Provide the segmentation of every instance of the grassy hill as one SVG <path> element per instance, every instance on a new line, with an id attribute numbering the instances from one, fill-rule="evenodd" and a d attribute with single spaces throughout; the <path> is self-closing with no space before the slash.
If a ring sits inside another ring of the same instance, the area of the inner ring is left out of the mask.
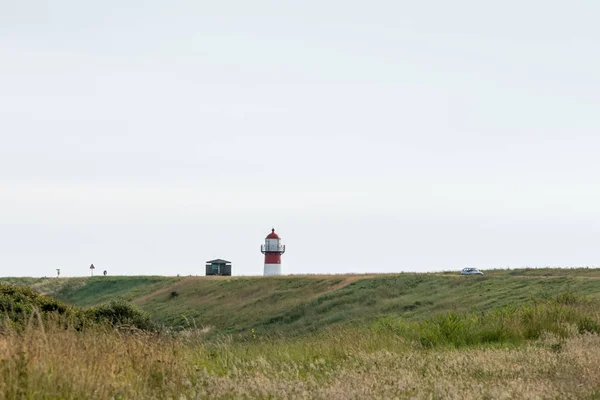
<path id="1" fill-rule="evenodd" d="M 600 269 L 525 269 L 488 271 L 485 276 L 461 276 L 456 273 L 361 275 L 333 275 L 262 277 L 160 277 L 154 276 L 71 278 L 0 278 L 0 282 L 31 286 L 33 290 L 74 305 L 87 307 L 116 298 L 122 298 L 135 303 L 157 320 L 175 326 L 212 327 L 216 332 L 233 333 L 246 332 L 252 328 L 264 334 L 294 336 L 336 324 L 364 323 L 389 316 L 400 316 L 407 320 L 420 320 L 451 311 L 462 312 L 490 311 L 508 305 L 516 305 L 539 300 L 555 298 L 566 293 L 572 293 L 592 299 L 600 299 Z"/>
<path id="2" fill-rule="evenodd" d="M 86 308 L 77 312 L 122 324 L 124 318 L 114 313 L 131 305 L 117 301 L 113 307 L 92 305 L 119 297 L 132 301 L 161 321 L 181 326 L 212 326 L 208 338 L 206 329 L 170 330 L 116 330 L 101 324 L 86 325 L 83 330 L 65 328 L 58 318 L 37 318 L 35 311 L 20 326 L 4 320 L 0 327 L 0 398 L 87 398 L 91 392 L 98 398 L 308 398 L 446 398 L 463 399 L 500 398 L 555 399 L 571 398 L 600 399 L 600 270 L 538 270 L 488 271 L 485 276 L 460 276 L 455 273 L 423 274 L 259 277 L 107 277 L 56 279 L 4 278 L 0 282 L 29 286 L 34 290 Z M 29 300 L 40 300 L 37 305 L 54 304 L 52 299 L 40 299 L 30 290 L 0 284 L 0 307 L 6 312 L 16 311 Z M 232 341 L 217 334 L 229 332 Z"/>

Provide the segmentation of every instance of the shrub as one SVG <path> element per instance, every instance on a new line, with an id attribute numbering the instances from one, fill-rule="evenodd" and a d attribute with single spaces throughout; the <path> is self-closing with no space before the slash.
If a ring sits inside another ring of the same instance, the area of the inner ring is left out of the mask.
<path id="1" fill-rule="evenodd" d="M 578 304 L 583 302 L 583 299 L 582 299 L 576 294 L 569 290 L 570 291 L 564 292 L 562 293 L 557 296 L 556 301 L 558 304 L 569 305 L 573 305 Z"/>
<path id="2" fill-rule="evenodd" d="M 108 323 L 113 326 L 129 326 L 148 331 L 156 330 L 157 326 L 151 320 L 148 314 L 137 307 L 129 303 L 124 300 L 118 299 L 88 309 L 84 311 L 85 316 L 87 321 L 98 323 Z"/>
<path id="3" fill-rule="evenodd" d="M 66 317 L 61 319 L 68 326 L 79 330 L 83 325 L 98 324 L 108 324 L 113 327 L 128 326 L 143 330 L 157 330 L 157 325 L 152 322 L 148 314 L 123 300 L 116 300 L 85 310 L 67 305 L 55 299 L 38 294 L 28 287 L 21 287 L 0 283 L 0 317 L 4 314 L 5 318 L 0 318 L 0 323 L 7 320 L 13 327 L 23 328 L 28 322 L 34 313 L 38 312 L 41 318 L 46 319 L 51 315 Z"/>
<path id="4" fill-rule="evenodd" d="M 585 316 L 584 316 L 577 321 L 577 326 L 579 333 L 583 334 L 587 332 L 591 333 L 600 334 L 600 326 L 597 320 L 592 319 L 591 317 Z"/>
<path id="5" fill-rule="evenodd" d="M 13 326 L 22 326 L 36 309 L 42 317 L 49 313 L 53 313 L 68 316 L 75 316 L 77 313 L 77 309 L 52 298 L 41 295 L 36 293 L 28 287 L 21 287 L 0 283 L 0 314 L 3 314 Z"/>

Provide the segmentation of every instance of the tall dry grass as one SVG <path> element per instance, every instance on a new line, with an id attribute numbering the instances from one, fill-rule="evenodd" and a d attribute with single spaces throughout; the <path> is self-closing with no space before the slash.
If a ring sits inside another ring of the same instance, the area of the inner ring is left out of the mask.
<path id="1" fill-rule="evenodd" d="M 404 339 L 391 335 L 368 335 L 365 330 L 345 329 L 300 339 L 271 341 L 251 338 L 247 343 L 234 343 L 226 340 L 209 343 L 203 341 L 202 335 L 152 334 L 139 331 L 125 332 L 99 326 L 80 331 L 66 327 L 63 322 L 36 315 L 31 316 L 24 329 L 16 330 L 5 324 L 0 335 L 0 399 L 7 399 L 128 399 L 283 398 L 351 399 L 378 398 L 401 398 L 502 399 L 507 398 L 540 399 L 599 398 L 600 389 L 600 336 L 588 333 L 581 334 L 575 325 L 564 325 L 568 335 L 542 334 L 540 338 L 518 347 L 419 348 Z"/>

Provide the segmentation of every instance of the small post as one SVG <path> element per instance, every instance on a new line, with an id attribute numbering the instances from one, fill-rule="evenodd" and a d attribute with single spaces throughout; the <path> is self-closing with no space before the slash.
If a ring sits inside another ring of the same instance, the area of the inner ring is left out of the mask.
<path id="1" fill-rule="evenodd" d="M 60 277 L 60 269 L 57 268 L 56 270 L 57 272 L 57 278 Z"/>
<path id="2" fill-rule="evenodd" d="M 91 272 L 91 276 L 93 277 L 93 273 L 95 268 L 93 264 L 91 264 L 90 268 L 89 268 Z"/>

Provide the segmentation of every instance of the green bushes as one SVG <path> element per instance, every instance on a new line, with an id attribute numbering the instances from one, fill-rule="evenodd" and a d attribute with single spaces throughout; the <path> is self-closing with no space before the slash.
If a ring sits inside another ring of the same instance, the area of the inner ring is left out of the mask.
<path id="1" fill-rule="evenodd" d="M 16 325 L 22 324 L 25 317 L 30 315 L 35 310 L 45 313 L 53 312 L 62 315 L 75 315 L 76 309 L 63 303 L 51 298 L 37 294 L 27 287 L 19 287 L 6 284 L 0 282 L 0 312 L 11 324 Z"/>
<path id="2" fill-rule="evenodd" d="M 86 326 L 98 324 L 106 324 L 113 327 L 126 326 L 148 331 L 157 329 L 157 325 L 153 323 L 148 315 L 133 305 L 123 300 L 115 300 L 87 309 L 72 307 L 52 298 L 37 294 L 27 287 L 19 287 L 0 283 L 0 315 L 2 322 L 8 322 L 12 327 L 21 328 L 28 324 L 31 317 L 37 312 L 40 318 L 44 319 L 50 316 L 59 316 L 63 322 L 75 329 L 80 329 Z"/>
<path id="3" fill-rule="evenodd" d="M 82 311 L 86 321 L 96 323 L 108 323 L 113 326 L 126 326 L 148 331 L 157 329 L 157 326 L 151 320 L 148 314 L 131 304 L 120 299 L 111 301 L 89 309 Z"/>
<path id="4" fill-rule="evenodd" d="M 412 341 L 422 347 L 428 348 L 442 346 L 459 347 L 492 344 L 518 344 L 523 341 L 540 338 L 545 331 L 563 338 L 569 337 L 573 332 L 600 334 L 600 325 L 595 307 L 569 293 L 558 296 L 552 301 L 528 304 L 519 307 L 509 306 L 487 313 L 471 313 L 461 314 L 453 312 L 443 314 L 421 321 L 414 322 L 389 317 L 378 320 L 371 327 L 378 333 L 392 333 Z"/>

